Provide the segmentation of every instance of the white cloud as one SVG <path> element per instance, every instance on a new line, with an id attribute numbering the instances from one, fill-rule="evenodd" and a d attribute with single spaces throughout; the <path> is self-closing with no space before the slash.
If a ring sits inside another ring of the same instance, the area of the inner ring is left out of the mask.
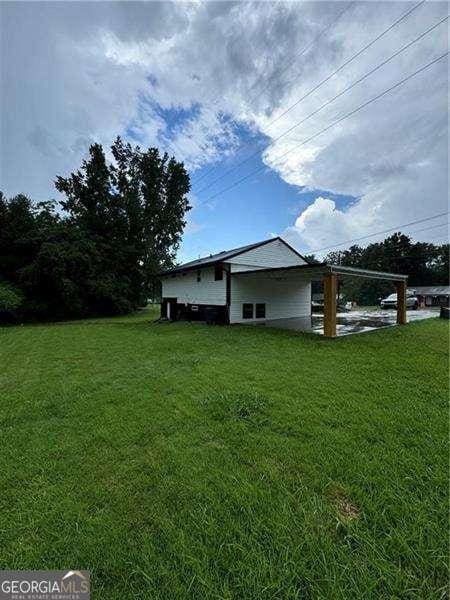
<path id="1" fill-rule="evenodd" d="M 144 145 L 156 144 L 175 153 L 194 169 L 233 154 L 238 147 L 236 124 L 244 125 L 272 141 L 445 15 L 447 3 L 428 2 L 315 92 L 307 95 L 313 87 L 414 5 L 395 2 L 356 2 L 326 34 L 302 56 L 302 51 L 344 6 L 337 2 L 203 3 L 2 3 L 2 81 L 1 186 L 8 195 L 22 191 L 39 200 L 56 194 L 51 183 L 56 175 L 76 169 L 94 139 L 108 146 L 117 134 L 133 134 Z M 284 233 L 297 246 L 307 250 L 356 237 L 445 210 L 447 203 L 447 65 L 444 61 L 310 142 L 301 142 L 447 49 L 447 28 L 443 25 L 323 110 L 261 152 L 263 162 L 290 184 L 357 197 L 353 204 L 342 209 L 322 192 Z M 190 117 L 173 126 L 164 119 L 160 110 L 190 110 Z M 307 94 L 293 110 L 273 123 L 289 106 Z M 189 215 L 191 234 L 202 226 Z"/>
<path id="2" fill-rule="evenodd" d="M 310 250 L 315 251 L 327 247 L 335 242 L 346 241 L 359 236 L 354 232 L 365 232 L 371 229 L 377 221 L 373 211 L 363 209 L 361 203 L 355 203 L 345 211 L 338 209 L 334 200 L 319 196 L 297 218 L 293 226 L 286 229 L 283 236 L 294 245 L 299 246 L 300 241 Z M 322 252 L 317 254 L 321 256 Z"/>

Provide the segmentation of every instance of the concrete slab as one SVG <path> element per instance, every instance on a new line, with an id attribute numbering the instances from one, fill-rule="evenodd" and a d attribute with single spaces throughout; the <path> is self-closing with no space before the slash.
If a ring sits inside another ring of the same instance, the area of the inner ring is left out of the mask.
<path id="1" fill-rule="evenodd" d="M 396 325 L 396 310 L 368 310 L 360 309 L 337 314 L 337 336 L 341 336 L 370 331 L 382 328 Z M 263 325 L 270 327 L 299 331 L 307 331 L 323 335 L 323 314 L 313 314 L 311 317 L 268 320 Z M 439 310 L 427 309 L 407 311 L 408 322 L 430 318 L 439 317 Z"/>

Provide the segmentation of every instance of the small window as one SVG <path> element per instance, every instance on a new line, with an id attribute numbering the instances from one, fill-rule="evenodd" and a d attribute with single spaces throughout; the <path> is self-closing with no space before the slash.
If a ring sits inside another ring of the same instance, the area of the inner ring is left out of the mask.
<path id="1" fill-rule="evenodd" d="M 252 319 L 253 317 L 253 304 L 249 303 L 244 303 L 243 306 L 243 319 Z"/>
<path id="2" fill-rule="evenodd" d="M 256 306 L 256 318 L 265 318 L 266 314 L 266 307 L 265 303 L 257 303 Z"/>
<path id="3" fill-rule="evenodd" d="M 219 281 L 223 279 L 223 268 L 221 264 L 217 264 L 216 266 L 215 264 L 215 273 L 214 277 L 215 281 Z"/>
<path id="4" fill-rule="evenodd" d="M 201 269 L 197 270 L 197 282 L 200 282 L 201 280 L 201 270 L 199 270 Z"/>

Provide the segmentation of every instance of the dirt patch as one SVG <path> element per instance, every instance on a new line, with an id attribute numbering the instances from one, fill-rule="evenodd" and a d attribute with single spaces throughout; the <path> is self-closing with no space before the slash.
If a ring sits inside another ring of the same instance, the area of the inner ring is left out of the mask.
<path id="1" fill-rule="evenodd" d="M 348 520 L 354 520 L 360 517 L 361 512 L 358 506 L 348 498 L 348 496 L 340 489 L 335 489 L 330 492 L 331 501 L 337 509 L 341 518 Z"/>

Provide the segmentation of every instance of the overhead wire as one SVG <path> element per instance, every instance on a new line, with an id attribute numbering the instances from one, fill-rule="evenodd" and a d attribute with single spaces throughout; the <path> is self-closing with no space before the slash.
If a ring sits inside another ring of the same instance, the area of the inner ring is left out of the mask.
<path id="1" fill-rule="evenodd" d="M 413 40 L 406 44 L 386 59 L 370 70 L 344 89 L 301 120 L 297 122 L 285 131 L 272 140 L 266 150 L 295 129 L 335 101 L 357 85 L 366 79 L 381 68 L 419 41 L 429 33 L 449 19 L 448 15 L 430 27 Z M 198 195 L 203 192 L 253 158 L 259 155 L 261 149 L 260 148 L 243 160 L 232 166 L 197 192 Z"/>
<path id="2" fill-rule="evenodd" d="M 367 106 L 378 100 L 399 87 L 411 79 L 429 68 L 447 56 L 449 52 L 448 51 L 424 65 L 370 99 L 364 102 L 354 109 L 343 115 L 327 126 L 288 150 L 278 157 L 278 161 L 300 147 L 311 141 L 346 119 L 352 116 Z M 266 165 L 262 165 L 228 186 L 220 190 L 197 204 L 197 207 L 209 202 L 225 192 L 230 190 L 254 175 L 266 169 Z"/>
<path id="3" fill-rule="evenodd" d="M 317 41 L 339 21 L 342 17 L 356 2 L 352 1 L 347 4 L 346 7 L 323 28 L 318 33 L 309 44 L 308 44 L 298 53 L 280 70 L 278 70 L 278 75 L 284 73 L 294 62 L 300 58 L 317 43 Z M 258 95 L 257 95 L 249 101 L 245 101 L 247 105 L 255 101 L 269 86 L 273 76 L 271 76 L 264 87 L 260 91 Z M 197 184 L 217 168 L 214 164 L 210 169 L 203 173 L 196 179 L 195 184 Z M 260 77 L 252 87 L 263 81 L 264 77 Z M 216 99 L 214 105 L 217 105 L 221 99 Z"/>
<path id="4" fill-rule="evenodd" d="M 343 63 L 325 78 L 317 84 L 299 99 L 266 125 L 266 129 L 270 127 L 276 122 L 288 113 L 305 99 L 318 89 L 367 50 L 416 10 L 425 3 L 426 0 L 421 0 L 392 23 L 389 27 L 384 30 Z M 248 142 L 244 147 L 249 146 Z"/>
<path id="5" fill-rule="evenodd" d="M 320 248 L 312 249 L 311 252 L 315 253 L 320 252 L 341 246 L 355 243 L 369 238 L 388 233 L 392 232 L 401 231 L 401 229 L 417 224 L 429 221 L 449 214 L 449 210 L 444 212 L 440 213 L 406 223 L 399 225 L 383 230 L 371 233 L 354 239 L 348 240 L 327 246 Z M 442 227 L 445 224 L 441 224 Z"/>

